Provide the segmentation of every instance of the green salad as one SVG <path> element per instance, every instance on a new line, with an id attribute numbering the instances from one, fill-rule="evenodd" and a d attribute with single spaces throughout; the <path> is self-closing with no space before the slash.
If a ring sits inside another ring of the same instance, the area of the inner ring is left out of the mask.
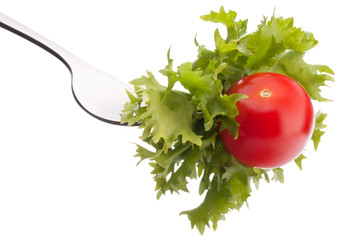
<path id="1" fill-rule="evenodd" d="M 283 166 L 272 168 L 261 168 L 245 165 L 228 151 L 220 136 L 222 130 L 227 129 L 234 139 L 238 139 L 240 122 L 235 119 L 239 114 L 238 103 L 249 98 L 243 93 L 226 94 L 229 89 L 241 79 L 256 73 L 278 73 L 293 79 L 303 87 L 312 101 L 319 102 L 331 101 L 321 95 L 320 87 L 326 86 L 326 81 L 333 81 L 333 72 L 327 65 L 314 65 L 304 62 L 304 56 L 306 52 L 316 46 L 318 42 L 311 33 L 294 26 L 293 19 L 273 16 L 263 19 L 254 32 L 247 33 L 247 20 L 237 20 L 237 13 L 233 11 L 226 11 L 222 6 L 218 12 L 212 11 L 200 18 L 205 21 L 224 25 L 228 33 L 223 37 L 217 27 L 213 34 L 215 49 L 208 49 L 197 41 L 196 36 L 193 46 L 197 48 L 197 59 L 174 67 L 169 50 L 167 54 L 168 63 L 160 72 L 167 81 L 167 85 L 162 85 L 149 70 L 145 75 L 130 82 L 134 87 L 134 93 L 128 92 L 130 100 L 125 104 L 122 116 L 122 122 L 132 125 L 137 123 L 143 131 L 140 137 L 147 147 L 138 145 L 136 156 L 140 158 L 140 162 L 146 161 L 151 165 L 158 199 L 167 192 L 172 193 L 188 192 L 188 181 L 195 179 L 200 182 L 197 194 L 204 195 L 203 202 L 194 209 L 182 211 L 180 215 L 188 215 L 192 228 L 196 227 L 202 235 L 208 226 L 216 230 L 218 221 L 224 219 L 225 214 L 233 210 L 238 210 L 245 205 L 253 189 L 258 189 L 259 181 L 274 182 L 284 182 Z M 315 114 L 311 139 L 316 150 L 326 127 L 323 122 L 327 115 L 320 111 Z M 293 159 L 300 169 L 306 156 L 302 153 Z M 174 84 L 180 84 L 185 90 L 177 90 Z"/>

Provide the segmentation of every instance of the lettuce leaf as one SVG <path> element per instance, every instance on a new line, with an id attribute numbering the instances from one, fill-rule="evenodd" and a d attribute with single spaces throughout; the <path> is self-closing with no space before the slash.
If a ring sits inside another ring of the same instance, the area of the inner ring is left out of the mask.
<path id="1" fill-rule="evenodd" d="M 211 50 L 199 44 L 195 35 L 195 43 L 198 53 L 196 60 L 183 63 L 174 69 L 169 49 L 167 55 L 168 63 L 160 72 L 167 81 L 167 85 L 161 85 L 151 72 L 130 82 L 134 85 L 134 93 L 127 92 L 131 101 L 126 103 L 122 115 L 122 122 L 132 125 L 138 123 L 143 132 L 141 138 L 149 147 L 138 146 L 136 156 L 150 164 L 156 185 L 157 199 L 168 192 L 188 192 L 188 179 L 200 179 L 199 194 L 205 196 L 203 202 L 196 208 L 181 212 L 181 215 L 187 215 L 192 227 L 196 227 L 204 235 L 205 228 L 211 226 L 216 230 L 219 220 L 224 219 L 224 215 L 233 210 L 238 210 L 247 203 L 254 185 L 257 190 L 261 180 L 284 183 L 284 172 L 283 168 L 263 169 L 249 167 L 237 161 L 224 147 L 217 130 L 226 128 L 237 138 L 239 126 L 235 119 L 238 114 L 236 103 L 247 96 L 239 94 L 225 95 L 230 86 L 243 77 L 256 72 L 275 72 L 284 74 L 299 82 L 314 101 L 324 102 L 329 100 L 320 94 L 327 81 L 334 81 L 333 72 L 328 66 L 307 64 L 303 59 L 304 55 L 318 43 L 312 34 L 294 26 L 293 18 L 272 17 L 264 19 L 254 32 L 247 34 L 247 20 L 236 20 L 238 14 L 233 11 L 226 12 L 222 6 L 218 12 L 213 11 L 201 17 L 202 20 L 217 24 L 223 24 L 227 30 L 227 35 L 224 39 L 217 28 L 213 34 L 215 49 Z M 319 112 L 316 116 L 316 122 L 312 138 L 316 150 L 323 134 L 325 113 Z M 294 160 L 300 170 L 305 156 L 302 154 Z M 184 90 L 175 90 L 175 84 L 180 84 Z"/>

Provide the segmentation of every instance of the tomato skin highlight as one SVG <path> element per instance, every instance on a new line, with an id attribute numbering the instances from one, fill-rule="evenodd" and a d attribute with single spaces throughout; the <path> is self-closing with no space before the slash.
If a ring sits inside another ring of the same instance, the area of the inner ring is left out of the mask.
<path id="1" fill-rule="evenodd" d="M 241 93 L 247 95 L 248 98 L 238 101 L 237 106 L 240 114 L 235 118 L 239 124 L 239 133 L 237 139 L 230 135 L 227 128 L 220 132 L 220 136 L 225 146 L 232 155 L 239 161 L 249 166 L 263 168 L 272 168 L 279 167 L 295 159 L 302 151 L 311 137 L 314 125 L 314 112 L 312 103 L 307 93 L 302 86 L 292 79 L 286 76 L 275 73 L 257 73 L 248 76 L 240 80 L 229 89 L 226 94 Z"/>

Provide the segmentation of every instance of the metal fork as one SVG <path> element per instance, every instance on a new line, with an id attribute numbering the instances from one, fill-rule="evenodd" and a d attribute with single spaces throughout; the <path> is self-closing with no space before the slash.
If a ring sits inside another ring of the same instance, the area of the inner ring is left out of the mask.
<path id="1" fill-rule="evenodd" d="M 55 56 L 67 67 L 71 74 L 71 85 L 74 98 L 81 108 L 94 117 L 102 121 L 113 124 L 120 125 L 121 113 L 124 103 L 128 101 L 126 89 L 130 90 L 130 87 L 125 83 L 91 66 L 61 47 L 32 30 L 0 12 L 0 27 L 5 29 L 26 39 L 42 48 Z"/>

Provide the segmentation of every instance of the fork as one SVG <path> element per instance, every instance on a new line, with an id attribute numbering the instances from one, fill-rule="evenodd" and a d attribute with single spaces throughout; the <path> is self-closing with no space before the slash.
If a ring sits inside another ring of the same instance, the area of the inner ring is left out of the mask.
<path id="1" fill-rule="evenodd" d="M 67 67 L 71 74 L 71 84 L 73 96 L 80 107 L 94 117 L 102 121 L 113 124 L 126 126 L 126 124 L 121 124 L 121 113 L 123 106 L 128 100 L 126 89 L 130 91 L 130 87 L 125 83 L 97 69 L 86 63 L 58 45 L 32 30 L 11 18 L 0 12 L 0 27 L 20 36 L 42 48 L 56 57 Z"/>

